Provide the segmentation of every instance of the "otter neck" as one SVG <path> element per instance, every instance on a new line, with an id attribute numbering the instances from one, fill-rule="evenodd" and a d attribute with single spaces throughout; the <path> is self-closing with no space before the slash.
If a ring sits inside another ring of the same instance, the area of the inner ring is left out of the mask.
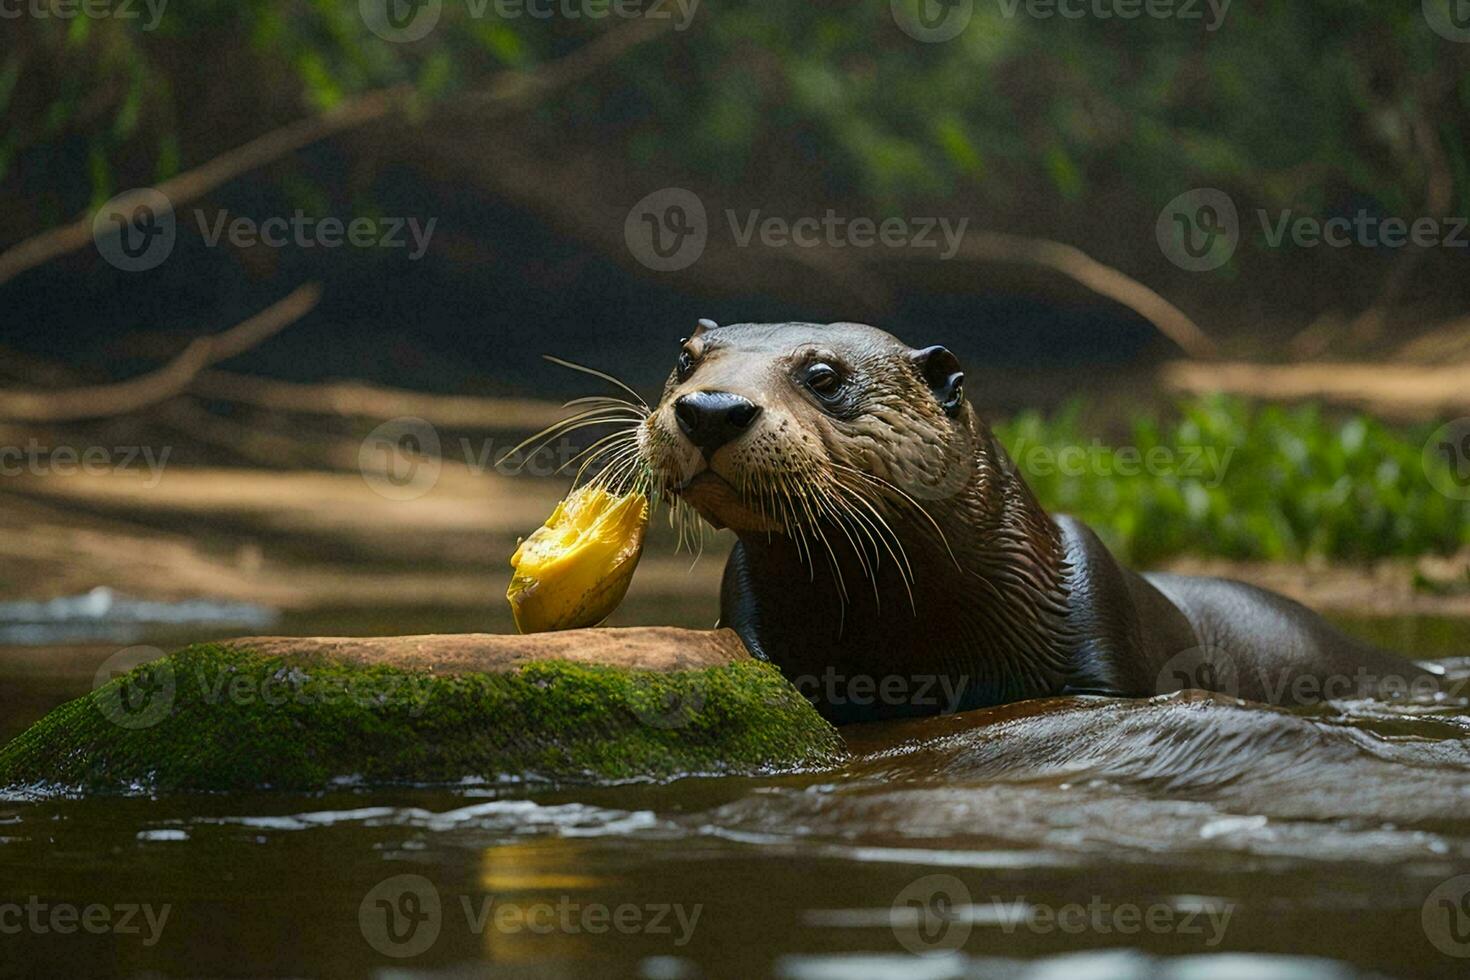
<path id="1" fill-rule="evenodd" d="M 832 524 L 807 535 L 811 553 L 789 537 L 758 533 L 739 534 L 747 565 L 756 580 L 781 584 L 780 590 L 764 590 L 759 613 L 764 623 L 781 628 L 761 632 L 785 638 L 780 649 L 763 650 L 793 677 L 834 669 L 840 673 L 944 677 L 965 695 L 955 710 L 1057 693 L 1066 685 L 1076 647 L 1068 621 L 1067 567 L 1060 532 L 988 431 L 981 428 L 970 483 L 947 500 L 921 502 L 934 523 L 909 507 L 889 506 L 889 517 L 913 572 L 911 601 L 897 557 L 879 545 L 875 562 L 871 543 Z M 899 707 L 876 716 L 927 712 Z"/>

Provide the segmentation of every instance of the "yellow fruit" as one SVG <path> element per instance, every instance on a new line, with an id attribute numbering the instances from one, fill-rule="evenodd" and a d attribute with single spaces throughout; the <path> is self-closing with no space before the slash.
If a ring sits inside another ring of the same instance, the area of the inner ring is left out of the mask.
<path id="1" fill-rule="evenodd" d="M 615 494 L 590 484 L 574 491 L 559 503 L 546 522 L 521 543 L 510 560 L 514 573 L 507 594 L 519 632 L 530 633 L 593 626 L 605 619 L 623 599 L 641 554 L 649 513 L 648 501 L 644 493 Z"/>

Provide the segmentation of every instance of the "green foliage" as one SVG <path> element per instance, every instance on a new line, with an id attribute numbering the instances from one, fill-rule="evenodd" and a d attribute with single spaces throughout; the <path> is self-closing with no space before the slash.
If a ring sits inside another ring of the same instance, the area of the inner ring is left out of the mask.
<path id="1" fill-rule="evenodd" d="M 702 171 L 714 180 L 746 181 L 752 159 L 810 160 L 819 145 L 822 182 L 886 208 L 969 189 L 993 205 L 1006 205 L 1021 186 L 1067 203 L 1120 181 L 1158 206 L 1183 188 L 1216 183 L 1264 205 L 1331 209 L 1351 200 L 1403 215 L 1423 206 L 1426 158 L 1415 142 L 1415 128 L 1437 132 L 1449 165 L 1463 179 L 1470 108 L 1470 47 L 1447 42 L 1429 29 L 1418 4 L 1379 0 L 1234 3 L 1218 25 L 1207 4 L 1194 5 L 1202 19 L 1032 16 L 1025 3 L 975 3 L 972 22 L 950 42 L 922 43 L 900 31 L 888 0 L 817 4 L 734 1 L 696 4 L 686 30 L 634 50 L 596 82 L 557 99 L 544 121 L 568 140 L 593 140 L 634 160 Z M 392 44 L 368 30 L 357 3 L 331 0 L 169 3 L 159 21 L 33 18 L 13 25 L 22 38 L 0 67 L 0 105 L 16 84 L 27 89 L 0 155 L 108 126 L 110 158 L 135 160 L 140 146 L 156 154 L 201 105 L 257 106 L 278 124 L 370 88 L 411 81 L 430 97 L 450 98 L 503 67 L 528 67 L 573 50 L 622 23 L 617 17 L 500 17 L 496 4 L 443 3 L 437 25 L 420 41 Z M 241 141 L 231 123 L 183 155 L 198 163 Z M 1470 181 L 1460 180 L 1461 207 L 1470 206 Z M 73 187 L 85 175 L 57 173 Z M 660 7 L 681 20 L 681 4 Z"/>
<path id="2" fill-rule="evenodd" d="M 271 657 L 214 645 L 198 645 L 141 667 L 50 713 L 0 750 L 0 786 L 28 787 L 37 792 L 214 791 L 257 789 L 321 790 L 339 781 L 418 784 L 533 777 L 561 780 L 665 778 L 691 772 L 737 773 L 829 764 L 844 754 L 837 734 L 774 667 L 752 659 L 701 670 L 663 673 L 548 661 L 533 662 L 513 672 L 452 675 L 335 662 L 321 657 Z"/>
<path id="3" fill-rule="evenodd" d="M 1126 439 L 1108 440 L 1087 424 L 1080 404 L 1047 418 L 1030 412 L 995 427 L 1025 477 L 1050 511 L 1070 513 L 1090 524 L 1120 555 L 1145 564 L 1185 552 L 1237 559 L 1298 560 L 1310 557 L 1349 560 L 1453 552 L 1470 545 L 1470 504 L 1442 495 L 1427 476 L 1425 465 L 1445 465 L 1431 453 L 1427 463 L 1423 450 L 1435 426 L 1396 429 L 1361 414 L 1336 419 L 1316 407 L 1264 406 L 1233 398 L 1216 397 L 1185 402 L 1167 419 L 1143 414 L 1130 421 Z"/>

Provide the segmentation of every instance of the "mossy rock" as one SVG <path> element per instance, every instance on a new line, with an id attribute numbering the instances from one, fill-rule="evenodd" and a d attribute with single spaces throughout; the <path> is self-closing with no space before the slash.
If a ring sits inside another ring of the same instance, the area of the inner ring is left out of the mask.
<path id="1" fill-rule="evenodd" d="M 697 774 L 740 774 L 832 765 L 845 755 L 840 737 L 774 667 L 751 658 L 732 632 L 661 629 L 594 629 L 524 637 L 483 635 L 353 639 L 260 638 L 194 646 L 143 665 L 50 713 L 0 750 L 0 786 L 80 792 L 314 790 L 345 784 L 416 784 L 532 778 L 610 781 Z"/>

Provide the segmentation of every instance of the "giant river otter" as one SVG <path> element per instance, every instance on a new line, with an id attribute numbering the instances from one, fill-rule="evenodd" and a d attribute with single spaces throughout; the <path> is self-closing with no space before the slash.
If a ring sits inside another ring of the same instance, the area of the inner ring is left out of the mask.
<path id="1" fill-rule="evenodd" d="M 957 710 L 1070 693 L 1147 697 L 1189 686 L 1274 703 L 1301 703 L 1328 697 L 1398 694 L 1434 679 L 1411 663 L 1348 637 L 1299 604 L 1249 585 L 1222 579 L 1136 573 L 1121 566 L 1087 526 L 1066 516 L 1049 517 L 965 395 L 960 364 L 943 346 L 912 349 L 881 329 L 853 323 L 716 324 L 703 320 L 683 345 L 661 398 L 637 429 L 637 450 L 658 491 L 685 501 L 714 527 L 729 527 L 738 538 L 722 579 L 721 622 L 737 631 L 754 655 L 772 661 L 838 723 Z"/>

